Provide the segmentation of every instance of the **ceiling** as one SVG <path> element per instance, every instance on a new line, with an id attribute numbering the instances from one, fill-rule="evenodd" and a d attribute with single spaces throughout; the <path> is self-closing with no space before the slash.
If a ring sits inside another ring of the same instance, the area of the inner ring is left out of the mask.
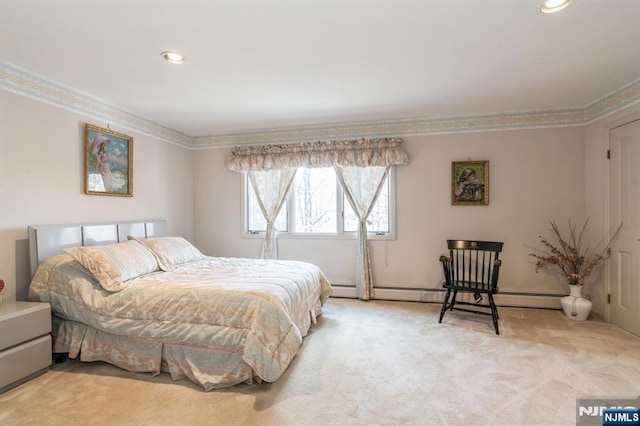
<path id="1" fill-rule="evenodd" d="M 200 137 L 298 127 L 384 121 L 582 108 L 640 78 L 640 0 L 580 0 L 556 15 L 543 15 L 536 11 L 541 0 L 79 0 L 0 0 L 0 60 L 84 93 L 188 137 Z M 183 52 L 188 59 L 185 65 L 168 65 L 159 55 L 168 49 Z"/>

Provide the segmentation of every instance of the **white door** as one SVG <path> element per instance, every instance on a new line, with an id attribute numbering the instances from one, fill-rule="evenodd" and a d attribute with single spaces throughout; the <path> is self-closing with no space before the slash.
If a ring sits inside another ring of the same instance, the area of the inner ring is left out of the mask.
<path id="1" fill-rule="evenodd" d="M 616 229 L 621 222 L 623 225 L 611 248 L 610 273 L 610 321 L 618 326 L 640 336 L 640 119 L 614 129 L 610 130 L 610 229 Z"/>

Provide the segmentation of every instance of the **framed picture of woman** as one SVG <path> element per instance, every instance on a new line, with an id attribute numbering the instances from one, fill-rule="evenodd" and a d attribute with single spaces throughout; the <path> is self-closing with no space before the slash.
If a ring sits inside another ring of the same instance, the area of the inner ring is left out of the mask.
<path id="1" fill-rule="evenodd" d="M 133 193 L 132 169 L 133 165 L 133 138 L 129 136 L 91 125 L 87 123 L 85 135 L 85 193 L 93 195 L 103 195 L 132 197 Z"/>
<path id="2" fill-rule="evenodd" d="M 452 174 L 451 195 L 452 205 L 489 205 L 489 161 L 461 161 L 459 162 L 452 162 Z"/>

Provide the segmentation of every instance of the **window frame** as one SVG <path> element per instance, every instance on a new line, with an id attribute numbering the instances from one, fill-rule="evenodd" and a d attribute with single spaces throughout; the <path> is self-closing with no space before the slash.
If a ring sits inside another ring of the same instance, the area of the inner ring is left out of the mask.
<path id="1" fill-rule="evenodd" d="M 337 240 L 346 239 L 356 239 L 357 231 L 344 231 L 344 206 L 345 200 L 344 193 L 339 181 L 336 176 L 336 198 L 337 224 L 336 233 L 292 232 L 295 212 L 294 211 L 293 194 L 291 190 L 287 196 L 285 207 L 289 209 L 287 216 L 287 231 L 276 231 L 277 237 L 285 239 L 333 239 Z M 372 231 L 368 232 L 368 240 L 395 240 L 396 197 L 395 178 L 395 167 L 391 166 L 388 174 L 389 196 L 389 232 L 381 234 Z M 242 206 L 241 237 L 251 239 L 264 238 L 265 231 L 249 231 L 248 197 L 250 189 L 247 172 L 241 173 L 242 178 L 242 193 L 241 202 Z"/>

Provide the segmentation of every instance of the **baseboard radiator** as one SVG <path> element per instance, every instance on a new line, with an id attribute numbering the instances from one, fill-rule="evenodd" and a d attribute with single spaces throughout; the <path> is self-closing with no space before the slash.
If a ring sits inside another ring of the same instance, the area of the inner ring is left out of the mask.
<path id="1" fill-rule="evenodd" d="M 445 294 L 444 290 L 440 289 L 408 288 L 392 287 L 374 287 L 371 299 L 376 300 L 408 301 L 430 303 L 442 303 Z M 498 306 L 555 309 L 561 309 L 559 298 L 564 296 L 564 294 L 550 294 L 510 292 L 501 292 L 494 296 L 495 301 Z M 342 284 L 333 284 L 333 292 L 331 297 L 344 298 L 356 298 L 356 290 L 354 285 Z M 458 294 L 458 300 L 472 302 L 473 294 Z"/>

